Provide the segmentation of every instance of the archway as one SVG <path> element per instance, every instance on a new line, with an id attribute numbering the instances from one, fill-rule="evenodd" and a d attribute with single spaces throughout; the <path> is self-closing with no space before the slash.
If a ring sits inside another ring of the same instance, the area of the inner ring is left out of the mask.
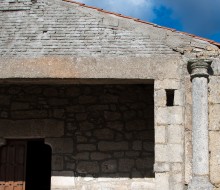
<path id="1" fill-rule="evenodd" d="M 51 149 L 49 145 L 44 144 L 44 142 L 40 140 L 37 141 L 35 140 L 31 141 L 27 141 L 27 151 L 26 172 L 26 189 L 24 190 L 50 190 L 51 170 Z"/>
<path id="2" fill-rule="evenodd" d="M 6 145 L 0 148 L 0 189 L 4 190 L 8 189 L 27 190 L 50 190 L 51 168 L 51 148 L 47 145 L 45 145 L 43 140 L 7 140 Z"/>

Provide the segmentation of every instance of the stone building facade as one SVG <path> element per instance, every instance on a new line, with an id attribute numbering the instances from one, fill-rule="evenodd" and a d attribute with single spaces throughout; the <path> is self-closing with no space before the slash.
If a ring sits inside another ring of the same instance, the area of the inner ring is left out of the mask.
<path id="1" fill-rule="evenodd" d="M 1 155 L 0 164 L 0 188 L 6 189 L 9 185 L 21 188 L 31 183 L 26 174 L 32 169 L 27 170 L 23 166 L 23 172 L 19 178 L 7 177 L 11 171 L 9 166 L 13 165 L 12 173 L 16 174 L 16 166 L 22 168 L 22 164 L 28 167 L 44 160 L 44 154 L 39 153 L 39 158 L 35 159 L 28 155 L 29 147 L 34 151 L 34 141 L 41 148 L 40 141 L 51 150 L 48 164 L 45 164 L 41 171 L 49 165 L 49 189 L 56 190 L 161 190 L 182 190 L 186 189 L 195 190 L 220 190 L 220 146 L 219 142 L 220 134 L 220 44 L 212 41 L 159 26 L 136 19 L 87 6 L 83 4 L 66 0 L 2 0 L 0 4 L 0 134 Z M 14 158 L 20 150 L 22 154 L 18 154 L 22 161 L 18 161 Z M 36 151 L 41 151 L 39 147 Z"/>

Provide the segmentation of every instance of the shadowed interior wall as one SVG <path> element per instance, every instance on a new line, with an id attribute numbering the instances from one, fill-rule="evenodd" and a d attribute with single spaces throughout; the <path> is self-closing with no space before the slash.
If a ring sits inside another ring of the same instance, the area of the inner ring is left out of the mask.
<path id="1" fill-rule="evenodd" d="M 0 118 L 4 120 L 14 120 L 47 119 L 55 119 L 65 122 L 64 131 L 64 136 L 57 138 L 52 136 L 46 139 L 48 144 L 55 144 L 56 146 L 52 148 L 52 168 L 53 174 L 60 171 L 66 171 L 68 177 L 68 171 L 74 171 L 74 176 L 79 176 L 84 177 L 88 176 L 97 177 L 128 177 L 132 178 L 141 177 L 154 177 L 153 171 L 154 155 L 154 116 L 153 85 L 49 85 L 1 85 L 0 90 Z"/>

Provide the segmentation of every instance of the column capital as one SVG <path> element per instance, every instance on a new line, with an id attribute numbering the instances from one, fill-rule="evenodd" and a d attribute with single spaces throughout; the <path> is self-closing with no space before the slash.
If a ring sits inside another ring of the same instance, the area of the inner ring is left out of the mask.
<path id="1" fill-rule="evenodd" d="M 208 79 L 209 75 L 208 71 L 211 67 L 212 60 L 208 59 L 192 59 L 188 61 L 188 65 L 187 66 L 188 70 L 191 75 L 191 80 L 196 77 L 204 77 Z"/>

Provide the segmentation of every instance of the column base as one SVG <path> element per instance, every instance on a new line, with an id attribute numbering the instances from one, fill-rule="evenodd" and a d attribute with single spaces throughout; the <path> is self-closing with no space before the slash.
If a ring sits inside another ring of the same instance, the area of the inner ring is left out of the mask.
<path id="1" fill-rule="evenodd" d="M 189 190 L 213 190 L 213 185 L 209 182 L 209 178 L 206 176 L 194 176 L 189 184 L 188 189 Z"/>

